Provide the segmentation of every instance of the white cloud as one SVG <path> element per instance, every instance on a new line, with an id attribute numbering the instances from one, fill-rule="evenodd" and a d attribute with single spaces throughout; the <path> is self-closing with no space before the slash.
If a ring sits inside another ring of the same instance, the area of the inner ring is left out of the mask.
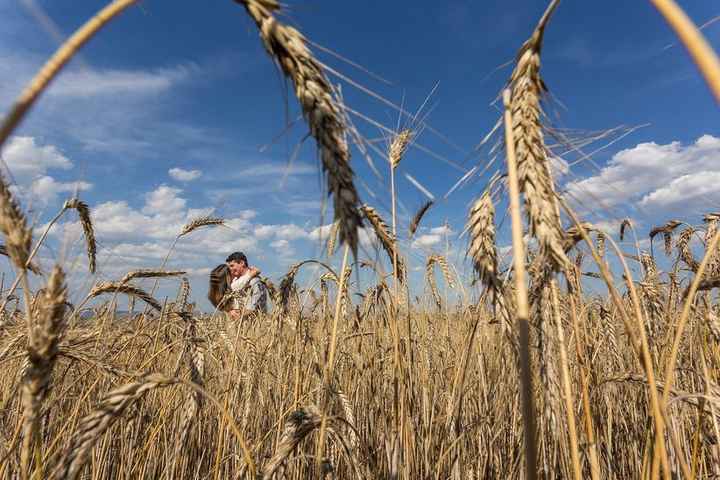
<path id="1" fill-rule="evenodd" d="M 679 142 L 662 145 L 654 143 L 642 143 L 632 148 L 617 153 L 597 175 L 582 180 L 570 182 L 566 187 L 571 198 L 577 198 L 586 206 L 599 203 L 607 207 L 627 202 L 637 204 L 650 210 L 662 208 L 681 207 L 685 209 L 700 207 L 700 203 L 720 202 L 720 191 L 716 187 L 720 172 L 720 139 L 709 135 L 704 135 L 691 145 L 683 145 Z"/>
<path id="2" fill-rule="evenodd" d="M 561 179 L 570 172 L 569 164 L 565 160 L 559 157 L 554 156 L 550 158 L 550 169 L 554 180 L 557 181 Z"/>
<path id="3" fill-rule="evenodd" d="M 297 162 L 289 165 L 269 162 L 265 162 L 242 169 L 239 175 L 244 178 L 249 177 L 259 177 L 270 176 L 275 177 L 279 180 L 284 176 L 316 174 L 318 168 L 310 164 Z"/>
<path id="4" fill-rule="evenodd" d="M 155 190 L 147 194 L 145 198 L 145 205 L 142 210 L 142 213 L 149 214 L 160 214 L 170 216 L 176 216 L 182 213 L 186 206 L 186 200 L 177 195 L 183 191 L 181 189 L 170 187 L 166 185 L 162 185 Z"/>
<path id="5" fill-rule="evenodd" d="M 645 196 L 641 201 L 641 205 L 648 206 L 664 207 L 693 199 L 707 197 L 717 198 L 718 183 L 720 185 L 720 164 L 717 171 L 701 171 L 679 177 L 673 180 L 667 185 L 660 188 Z M 720 155 L 717 160 L 720 161 Z"/>
<path id="6" fill-rule="evenodd" d="M 185 170 L 181 168 L 176 167 L 168 170 L 168 173 L 170 177 L 178 181 L 189 182 L 198 179 L 203 173 L 199 170 Z"/>
<path id="7" fill-rule="evenodd" d="M 442 242 L 443 238 L 440 234 L 425 234 L 417 237 L 412 243 L 412 248 L 429 248 L 434 246 Z"/>
<path id="8" fill-rule="evenodd" d="M 333 224 L 324 225 L 315 228 L 309 232 L 308 237 L 312 240 L 326 240 L 329 236 L 332 230 Z"/>
<path id="9" fill-rule="evenodd" d="M 453 233 L 453 230 L 448 226 L 450 225 L 443 225 L 439 227 L 430 228 L 430 234 L 433 235 L 449 235 Z"/>
<path id="10" fill-rule="evenodd" d="M 58 77 L 57 81 L 48 89 L 48 95 L 53 96 L 75 98 L 85 98 L 102 95 L 114 95 L 126 93 L 139 94 L 155 94 L 169 89 L 178 83 L 188 78 L 197 67 L 193 65 L 178 65 L 178 66 L 150 71 L 136 70 L 119 70 L 115 69 L 101 70 L 71 70 Z"/>
<path id="11" fill-rule="evenodd" d="M 50 169 L 59 169 L 68 170 L 73 167 L 73 163 L 53 145 L 40 145 L 34 137 L 24 136 L 16 136 L 11 138 L 7 145 L 2 151 L 2 158 L 5 163 L 14 177 L 19 178 L 27 178 L 45 174 Z"/>
<path id="12" fill-rule="evenodd" d="M 72 193 L 89 190 L 94 186 L 90 183 L 81 181 L 73 182 L 58 182 L 52 177 L 46 175 L 34 180 L 30 186 L 29 193 L 33 196 L 33 200 L 38 200 L 43 205 L 47 205 L 56 202 L 60 193 Z"/>
<path id="13" fill-rule="evenodd" d="M 273 237 L 286 240 L 293 240 L 305 238 L 309 238 L 309 233 L 304 229 L 294 224 L 288 224 L 284 225 L 259 225 L 255 227 L 254 233 L 257 238 L 262 239 Z"/>

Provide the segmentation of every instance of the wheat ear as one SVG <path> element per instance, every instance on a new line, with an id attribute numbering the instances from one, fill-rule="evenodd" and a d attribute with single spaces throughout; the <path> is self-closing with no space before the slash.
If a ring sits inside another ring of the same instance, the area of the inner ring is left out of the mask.
<path id="1" fill-rule="evenodd" d="M 146 292 L 138 287 L 130 285 L 114 282 L 98 282 L 93 288 L 88 295 L 88 299 L 107 293 L 122 293 L 129 296 L 139 298 L 159 312 L 162 308 L 159 302 Z"/>
<path id="2" fill-rule="evenodd" d="M 688 267 L 691 271 L 696 272 L 699 266 L 699 262 L 695 259 L 691 249 L 690 248 L 690 241 L 696 230 L 692 227 L 688 227 L 679 234 L 676 243 L 676 247 L 682 260 Z"/>
<path id="3" fill-rule="evenodd" d="M 672 234 L 675 229 L 683 223 L 677 220 L 670 220 L 665 224 L 661 226 L 652 229 L 649 234 L 651 245 L 651 253 L 652 251 L 652 242 L 655 236 L 661 233 L 663 234 L 665 252 L 667 256 L 670 256 L 672 252 Z"/>
<path id="4" fill-rule="evenodd" d="M 389 149 L 388 157 L 392 169 L 396 169 L 399 165 L 412 139 L 412 131 L 408 129 L 405 129 L 395 135 Z"/>
<path id="5" fill-rule="evenodd" d="M 372 226 L 375 233 L 381 245 L 386 252 L 391 262 L 394 261 L 395 255 L 397 255 L 397 265 L 398 277 L 402 282 L 404 278 L 404 264 L 397 251 L 395 239 L 389 230 L 387 225 L 377 211 L 372 207 L 366 204 L 361 207 L 362 213 Z"/>
<path id="6" fill-rule="evenodd" d="M 65 208 L 70 209 L 74 209 L 77 211 L 84 234 L 86 242 L 86 253 L 87 253 L 89 269 L 91 273 L 95 273 L 96 269 L 96 244 L 93 226 L 88 205 L 78 199 L 71 199 L 65 203 Z"/>
<path id="7" fill-rule="evenodd" d="M 341 112 L 342 109 L 320 64 L 315 58 L 307 46 L 307 41 L 299 31 L 276 20 L 273 14 L 280 10 L 280 3 L 275 0 L 234 0 L 238 3 L 244 5 L 249 15 L 255 21 L 267 52 L 292 82 L 311 133 L 318 145 L 323 170 L 327 175 L 328 194 L 332 196 L 334 208 L 334 219 L 340 222 L 339 235 L 342 242 L 348 243 L 353 251 L 357 252 L 358 236 L 358 229 L 361 225 L 361 218 L 358 209 L 359 200 L 353 181 L 354 174 L 350 165 L 350 153 L 345 137 L 347 128 Z"/>
<path id="8" fill-rule="evenodd" d="M 490 188 L 487 188 L 481 196 L 473 205 L 470 211 L 467 228 L 469 232 L 470 242 L 468 253 L 473 262 L 473 267 L 480 281 L 489 288 L 493 288 L 498 284 L 497 273 L 496 233 L 494 220 L 495 216 L 495 209 L 491 194 Z"/>
<path id="9" fill-rule="evenodd" d="M 411 220 L 409 227 L 409 237 L 413 237 L 417 230 L 421 221 L 426 213 L 430 208 L 433 204 L 433 201 L 427 201 L 419 208 Z"/>
<path id="10" fill-rule="evenodd" d="M 544 141 L 541 100 L 546 88 L 540 74 L 540 55 L 544 30 L 560 0 L 553 0 L 550 4 L 529 40 L 527 40 L 518 53 L 516 65 L 509 82 L 511 93 L 510 107 L 512 114 L 512 127 L 517 161 L 520 190 L 524 197 L 531 235 L 537 238 L 542 255 L 548 259 L 554 269 L 566 269 L 570 263 L 563 249 L 563 232 L 549 162 L 549 152 Z"/>
<path id="11" fill-rule="evenodd" d="M 18 125 L 34 103 L 52 80 L 82 46 L 99 30 L 114 17 L 136 2 L 138 0 L 116 0 L 105 7 L 82 26 L 69 38 L 61 46 L 55 53 L 44 65 L 16 100 L 11 110 L 0 125 L 0 148 Z"/>
<path id="12" fill-rule="evenodd" d="M 185 225 L 184 225 L 179 234 L 177 238 L 182 237 L 202 227 L 209 226 L 219 226 L 225 224 L 225 220 L 221 218 L 210 216 L 202 216 L 191 220 Z"/>
<path id="13" fill-rule="evenodd" d="M 6 241 L 5 246 L 10 259 L 18 270 L 25 270 L 30 253 L 32 238 L 32 233 L 31 229 L 27 227 L 27 222 L 25 217 L 12 194 L 4 177 L 0 173 L 0 230 L 5 237 Z"/>
<path id="14" fill-rule="evenodd" d="M 130 271 L 121 279 L 120 284 L 124 284 L 134 279 L 141 278 L 163 278 L 183 275 L 187 272 L 183 271 L 173 271 L 150 269 L 137 269 L 139 270 Z"/>

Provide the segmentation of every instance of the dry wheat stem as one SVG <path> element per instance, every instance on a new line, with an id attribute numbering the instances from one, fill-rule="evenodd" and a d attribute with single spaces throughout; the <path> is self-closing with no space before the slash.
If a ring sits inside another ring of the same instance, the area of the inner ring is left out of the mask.
<path id="1" fill-rule="evenodd" d="M 689 52 L 718 102 L 720 103 L 720 60 L 700 31 L 693 23 L 681 8 L 672 0 L 651 0 L 655 6 L 674 30 Z"/>
<path id="2" fill-rule="evenodd" d="M 601 259 L 588 234 L 575 214 L 564 201 L 560 200 L 562 206 L 577 227 L 590 251 L 608 288 L 612 300 L 620 314 L 634 350 L 642 364 L 651 386 L 649 393 L 652 414 L 655 425 L 655 451 L 660 460 L 666 480 L 669 480 L 670 472 L 664 439 L 665 425 L 660 403 L 655 390 L 655 376 L 643 319 L 638 298 L 632 280 L 632 276 L 619 248 L 611 237 L 607 238 L 623 268 L 625 276 L 628 280 L 627 284 L 635 311 L 637 326 L 633 326 L 629 316 L 614 285 L 606 263 Z"/>
<path id="3" fill-rule="evenodd" d="M 557 338 L 560 348 L 560 361 L 562 377 L 562 383 L 568 427 L 568 431 L 570 442 L 570 450 L 575 480 L 581 480 L 582 476 L 582 470 L 580 464 L 580 460 L 577 431 L 575 417 L 574 400 L 572 392 L 568 359 L 562 322 L 558 291 L 556 281 L 552 279 L 550 285 L 554 321 L 557 331 Z"/>
<path id="4" fill-rule="evenodd" d="M 177 383 L 176 379 L 170 378 L 157 374 L 151 374 L 141 380 L 127 384 L 108 393 L 99 403 L 93 411 L 81 419 L 71 442 L 58 463 L 52 476 L 56 480 L 74 480 L 80 473 L 91 452 L 94 445 L 104 433 L 122 414 L 126 408 L 151 390 Z"/>
<path id="5" fill-rule="evenodd" d="M 285 75 L 292 80 L 297 98 L 300 103 L 311 134 L 316 139 L 324 172 L 327 174 L 327 182 L 328 194 L 333 197 L 334 215 L 335 220 L 340 222 L 339 234 L 341 241 L 349 244 L 354 254 L 357 250 L 358 230 L 362 222 L 358 209 L 359 201 L 353 181 L 354 174 L 350 165 L 350 153 L 345 136 L 347 129 L 337 99 L 329 82 L 326 78 L 321 65 L 311 53 L 302 34 L 294 28 L 277 21 L 273 14 L 280 10 L 280 3 L 274 0 L 234 0 L 244 6 L 256 24 L 267 52 L 280 67 Z"/>
<path id="6" fill-rule="evenodd" d="M 717 254 L 717 248 L 720 241 L 720 230 L 714 235 L 709 244 L 686 295 L 681 315 L 675 327 L 675 333 L 670 354 L 667 361 L 665 372 L 665 387 L 663 393 L 663 409 L 667 404 L 670 390 L 673 385 L 676 361 L 679 348 L 685 326 L 689 317 L 690 311 L 694 302 L 694 297 L 703 279 L 703 275 L 712 257 Z"/>
<path id="7" fill-rule="evenodd" d="M 45 64 L 26 87 L 14 104 L 12 110 L 8 113 L 0 127 L 0 149 L 34 103 L 51 81 L 80 48 L 101 28 L 114 17 L 138 0 L 115 0 L 100 11 L 75 32 L 69 39 L 65 41 L 55 53 Z"/>
<path id="8" fill-rule="evenodd" d="M 294 412 L 286 420 L 284 429 L 274 454 L 262 470 L 262 480 L 269 480 L 279 477 L 274 475 L 282 468 L 287 459 L 293 452 L 304 438 L 314 430 L 320 427 L 322 416 L 317 407 L 310 405 Z M 281 472 L 280 478 L 284 478 Z"/>
<path id="9" fill-rule="evenodd" d="M 524 426 L 525 458 L 525 474 L 527 480 L 537 479 L 537 448 L 535 442 L 536 435 L 535 424 L 535 409 L 533 403 L 532 371 L 529 341 L 529 312 L 527 286 L 525 276 L 525 252 L 522 223 L 520 209 L 520 191 L 515 150 L 515 142 L 513 138 L 511 96 L 510 91 L 506 89 L 503 93 L 505 137 L 508 171 L 508 182 L 512 229 L 513 260 L 516 298 L 516 314 L 520 336 L 520 385 Z"/>
<path id="10" fill-rule="evenodd" d="M 39 299 L 39 304 L 36 310 L 36 321 L 33 325 L 29 336 L 28 353 L 29 365 L 24 376 L 22 386 L 23 422 L 23 437 L 21 453 L 21 469 L 23 478 L 29 478 L 29 468 L 33 451 L 37 440 L 40 410 L 50 387 L 52 372 L 58 353 L 58 345 L 66 323 L 64 318 L 66 297 L 65 276 L 62 270 L 56 265 L 51 274 L 47 286 Z"/>
<path id="11" fill-rule="evenodd" d="M 336 301 L 331 334 L 329 340 L 327 359 L 324 367 L 323 380 L 322 399 L 323 411 L 327 411 L 327 407 L 329 403 L 328 395 L 333 377 L 334 371 L 337 342 L 338 329 L 343 301 L 342 295 L 338 293 Z M 327 424 L 327 420 L 324 415 L 321 422 L 316 451 L 316 457 L 320 458 L 323 450 Z M 350 245 L 346 243 L 343 256 L 341 271 L 345 272 L 348 267 L 348 260 Z M 346 288 L 346 280 L 350 278 L 343 273 L 339 280 L 338 291 L 341 292 Z"/>

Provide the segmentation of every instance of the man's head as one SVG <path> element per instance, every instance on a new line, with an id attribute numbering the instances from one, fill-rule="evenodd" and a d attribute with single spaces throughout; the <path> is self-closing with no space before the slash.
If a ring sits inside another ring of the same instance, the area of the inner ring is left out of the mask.
<path id="1" fill-rule="evenodd" d="M 230 271 L 231 277 L 238 277 L 244 274 L 248 267 L 248 263 L 247 258 L 244 253 L 240 252 L 235 252 L 226 257 L 226 263 Z"/>

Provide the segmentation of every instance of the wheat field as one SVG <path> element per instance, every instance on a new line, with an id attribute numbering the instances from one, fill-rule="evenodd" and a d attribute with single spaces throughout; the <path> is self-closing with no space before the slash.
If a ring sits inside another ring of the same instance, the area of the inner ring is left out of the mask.
<path id="1" fill-rule="evenodd" d="M 283 278 L 263 279 L 272 300 L 269 312 L 232 319 L 223 311 L 202 312 L 194 302 L 207 293 L 192 291 L 183 271 L 166 269 L 175 242 L 161 265 L 128 272 L 122 279 L 94 283 L 81 303 L 70 305 L 65 265 L 43 272 L 33 260 L 53 223 L 72 210 L 78 214 L 84 235 L 89 275 L 95 272 L 97 251 L 91 204 L 70 198 L 37 239 L 6 178 L 0 178 L 0 231 L 5 241 L 1 249 L 16 273 L 11 286 L 3 285 L 0 317 L 0 479 L 137 479 L 336 479 L 625 478 L 720 478 L 720 311 L 713 289 L 720 287 L 719 214 L 705 211 L 701 225 L 671 219 L 650 231 L 651 251 L 641 251 L 631 218 L 610 233 L 581 220 L 558 191 L 551 172 L 542 101 L 547 89 L 541 75 L 542 41 L 559 1 L 553 0 L 520 49 L 502 95 L 502 109 L 494 139 L 504 161 L 467 212 L 467 256 L 473 278 L 460 278 L 460 268 L 438 253 L 425 258 L 425 290 L 411 290 L 408 254 L 401 249 L 394 174 L 415 134 L 411 127 L 394 133 L 386 150 L 391 202 L 389 219 L 359 197 L 351 164 L 345 107 L 302 33 L 279 20 L 281 7 L 275 0 L 236 0 L 255 24 L 268 55 L 291 84 L 318 151 L 334 218 L 323 257 L 292 264 Z M 84 43 L 135 1 L 115 0 L 79 29 L 56 53 L 23 92 L 0 127 L 0 148 L 46 87 Z M 720 63 L 697 29 L 671 0 L 652 1 L 678 34 L 720 101 Z M 513 242 L 511 264 L 504 267 L 498 254 L 495 205 L 507 205 Z M 360 225 L 372 230 L 381 260 L 371 263 L 358 249 Z M 191 242 L 194 231 L 223 226 L 222 217 L 197 217 L 176 233 Z M 158 298 L 141 280 L 179 282 L 175 298 Z M 297 279 L 309 264 L 321 273 L 312 288 Z M 432 204 L 427 202 L 409 222 L 411 238 Z M 30 289 L 29 275 L 41 278 L 42 288 Z M 128 299 L 129 313 L 117 307 Z"/>

